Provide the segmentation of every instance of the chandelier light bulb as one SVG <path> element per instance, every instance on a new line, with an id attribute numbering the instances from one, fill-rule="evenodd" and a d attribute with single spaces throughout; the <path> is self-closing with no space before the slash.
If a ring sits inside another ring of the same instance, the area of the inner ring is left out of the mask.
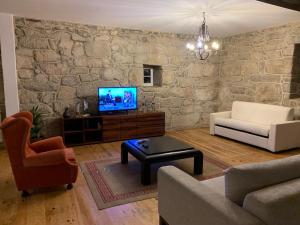
<path id="1" fill-rule="evenodd" d="M 191 51 L 195 50 L 195 47 L 192 43 L 190 46 L 190 50 L 193 50 Z"/>
<path id="2" fill-rule="evenodd" d="M 191 44 L 189 43 L 187 43 L 186 46 L 186 48 L 190 50 L 190 48 Z"/>
<path id="3" fill-rule="evenodd" d="M 217 42 L 216 41 L 212 42 L 212 48 L 215 50 L 219 50 L 220 46 L 221 45 Z"/>
<path id="4" fill-rule="evenodd" d="M 208 45 L 205 44 L 204 47 L 205 50 L 208 50 L 209 49 Z"/>
<path id="5" fill-rule="evenodd" d="M 197 43 L 197 48 L 199 49 L 203 48 L 203 42 L 199 41 Z"/>

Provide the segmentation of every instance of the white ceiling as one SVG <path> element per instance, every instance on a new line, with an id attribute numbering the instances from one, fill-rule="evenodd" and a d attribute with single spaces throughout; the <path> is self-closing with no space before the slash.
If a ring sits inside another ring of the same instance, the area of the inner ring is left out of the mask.
<path id="1" fill-rule="evenodd" d="M 0 0 L 0 12 L 4 12 L 11 13 L 17 16 L 22 16 L 32 18 L 65 21 L 89 24 L 94 24 L 139 29 L 168 32 L 185 33 L 196 33 L 202 20 L 202 13 L 204 10 L 207 14 L 207 20 L 212 36 L 221 37 L 265 28 L 290 23 L 288 22 L 300 21 L 300 12 L 290 10 L 252 0 Z"/>

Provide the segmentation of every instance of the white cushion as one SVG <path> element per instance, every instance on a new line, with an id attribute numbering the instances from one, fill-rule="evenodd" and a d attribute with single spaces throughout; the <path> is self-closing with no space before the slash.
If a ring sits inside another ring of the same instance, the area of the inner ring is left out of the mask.
<path id="1" fill-rule="evenodd" d="M 224 127 L 235 129 L 241 131 L 247 132 L 253 134 L 259 135 L 261 136 L 268 137 L 269 135 L 270 130 L 270 126 L 258 124 L 253 123 L 239 120 L 234 119 L 220 118 L 215 118 L 215 123 L 216 125 L 220 125 Z"/>
<path id="2" fill-rule="evenodd" d="M 231 113 L 232 119 L 233 119 L 251 122 L 260 124 L 264 125 L 268 125 L 280 123 L 287 121 L 293 120 L 294 118 L 294 110 L 293 108 L 274 105 L 272 105 L 257 103 L 248 102 L 234 101 L 232 107 L 232 115 Z"/>

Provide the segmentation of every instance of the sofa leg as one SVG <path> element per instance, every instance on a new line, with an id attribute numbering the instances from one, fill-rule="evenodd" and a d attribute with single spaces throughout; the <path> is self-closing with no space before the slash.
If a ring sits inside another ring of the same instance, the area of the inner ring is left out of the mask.
<path id="1" fill-rule="evenodd" d="M 22 197 L 25 198 L 31 195 L 30 194 L 28 191 L 24 190 L 23 190 L 21 194 Z"/>
<path id="2" fill-rule="evenodd" d="M 67 190 L 71 190 L 73 188 L 73 184 L 71 183 L 72 184 L 67 184 Z"/>
<path id="3" fill-rule="evenodd" d="M 169 225 L 160 215 L 159 217 L 159 225 Z"/>

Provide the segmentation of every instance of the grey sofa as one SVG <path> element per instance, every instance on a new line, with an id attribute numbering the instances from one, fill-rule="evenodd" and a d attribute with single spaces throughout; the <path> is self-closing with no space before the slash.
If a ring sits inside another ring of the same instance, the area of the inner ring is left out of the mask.
<path id="1" fill-rule="evenodd" d="M 203 181 L 199 181 L 188 175 L 182 171 L 172 166 L 162 167 L 158 173 L 158 206 L 160 217 L 160 224 L 179 225 L 300 225 L 300 156 L 293 156 L 288 158 L 259 163 L 247 164 L 231 168 L 225 171 L 224 176 Z"/>

